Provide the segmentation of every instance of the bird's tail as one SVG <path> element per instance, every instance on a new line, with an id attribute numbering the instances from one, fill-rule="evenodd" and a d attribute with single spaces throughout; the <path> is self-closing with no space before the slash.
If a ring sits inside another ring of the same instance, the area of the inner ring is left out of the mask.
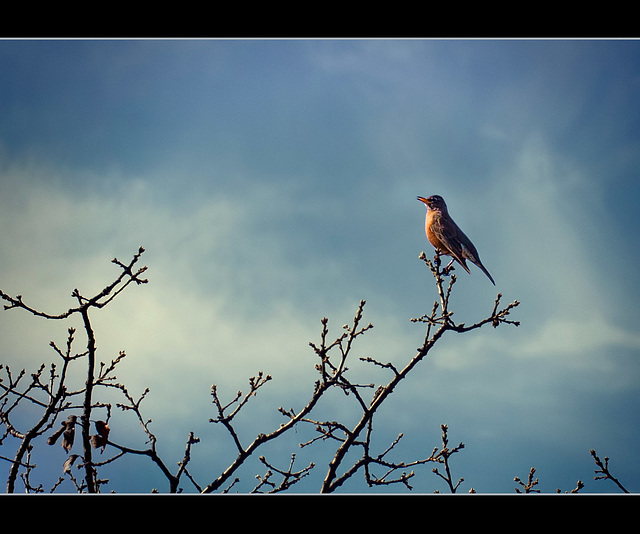
<path id="1" fill-rule="evenodd" d="M 490 280 L 495 287 L 495 282 L 494 280 L 488 271 L 482 264 L 479 260 L 478 262 L 474 262 L 486 275 Z"/>

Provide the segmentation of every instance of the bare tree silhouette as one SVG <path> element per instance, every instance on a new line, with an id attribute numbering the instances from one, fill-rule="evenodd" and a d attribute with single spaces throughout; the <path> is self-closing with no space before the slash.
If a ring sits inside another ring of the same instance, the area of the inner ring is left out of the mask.
<path id="1" fill-rule="evenodd" d="M 62 360 L 62 368 L 58 374 L 56 365 L 52 363 L 48 383 L 42 380 L 45 365 L 31 375 L 32 380 L 21 393 L 18 388 L 25 375 L 24 370 L 14 379 L 9 368 L 4 366 L 8 384 L 0 383 L 4 393 L 0 396 L 0 419 L 6 428 L 0 443 L 9 435 L 19 439 L 20 444 L 12 461 L 7 483 L 7 492 L 13 492 L 19 468 L 23 467 L 27 470 L 23 477 L 27 490 L 35 490 L 28 482 L 33 465 L 24 461 L 29 454 L 34 440 L 51 429 L 56 419 L 64 412 L 79 408 L 72 402 L 75 398 L 82 397 L 81 429 L 82 447 L 82 464 L 85 470 L 84 487 L 90 493 L 97 492 L 100 485 L 92 459 L 91 414 L 94 407 L 94 388 L 99 385 L 109 386 L 112 372 L 117 364 L 125 356 L 122 352 L 107 368 L 102 364 L 96 377 L 96 340 L 90 317 L 91 310 L 104 308 L 131 283 L 143 284 L 148 282 L 140 277 L 148 268 L 144 267 L 132 272 L 144 250 L 142 246 L 128 265 L 116 259 L 111 260 L 123 270 L 116 279 L 99 293 L 91 298 L 84 298 L 76 288 L 72 293 L 79 305 L 59 314 L 47 313 L 36 309 L 24 302 L 21 295 L 11 297 L 0 290 L 0 297 L 10 303 L 4 306 L 5 310 L 20 308 L 36 316 L 56 320 L 66 319 L 77 314 L 81 316 L 87 339 L 87 350 L 77 354 L 71 353 L 76 329 L 69 328 L 66 351 L 62 351 L 51 341 L 51 345 Z M 11 414 L 23 400 L 45 408 L 42 416 L 27 432 L 21 432 L 11 424 Z M 75 391 L 68 389 L 67 372 L 71 363 L 80 359 L 87 360 L 87 377 L 84 387 Z M 63 446 L 68 452 L 73 445 L 77 415 L 71 415 L 63 424 Z M 49 445 L 56 442 L 60 430 L 49 438 Z"/>
<path id="2" fill-rule="evenodd" d="M 261 371 L 249 379 L 247 393 L 238 392 L 232 399 L 223 400 L 214 384 L 210 391 L 214 415 L 209 421 L 224 428 L 236 457 L 216 476 L 203 483 L 197 481 L 203 475 L 189 471 L 194 446 L 201 442 L 192 430 L 187 437 L 184 454 L 174 473 L 156 451 L 157 439 L 142 411 L 142 403 L 150 393 L 147 388 L 137 399 L 116 379 L 115 370 L 126 355 L 122 350 L 109 364 L 96 362 L 96 338 L 91 319 L 92 314 L 108 305 L 132 283 L 139 285 L 148 283 L 142 276 L 148 268 L 136 267 L 144 250 L 141 246 L 130 262 L 112 261 L 121 270 L 116 279 L 93 297 L 83 297 L 76 288 L 72 294 L 78 305 L 58 314 L 41 311 L 24 301 L 20 295 L 12 297 L 0 290 L 5 310 L 22 309 L 37 317 L 61 321 L 75 315 L 81 316 L 87 347 L 79 353 L 73 348 L 77 332 L 69 327 L 65 348 L 49 343 L 62 365 L 41 366 L 28 377 L 25 369 L 15 375 L 7 365 L 0 365 L 0 419 L 3 429 L 0 439 L 0 451 L 9 448 L 9 442 L 17 443 L 13 457 L 0 453 L 0 460 L 10 462 L 6 490 L 12 493 L 20 476 L 27 492 L 43 492 L 43 485 L 33 482 L 36 465 L 30 460 L 33 448 L 46 440 L 49 445 L 60 443 L 68 455 L 62 467 L 62 475 L 49 489 L 54 492 L 67 477 L 79 492 L 96 493 L 108 482 L 99 476 L 99 469 L 127 455 L 146 457 L 152 461 L 166 478 L 170 493 L 181 492 L 180 483 L 186 479 L 199 493 L 229 492 L 239 480 L 239 470 L 251 458 L 257 459 L 268 471 L 256 476 L 255 493 L 274 493 L 286 491 L 318 469 L 315 461 L 300 468 L 295 466 L 296 454 L 292 452 L 287 466 L 280 468 L 259 452 L 267 444 L 303 425 L 312 429 L 312 438 L 298 444 L 302 449 L 321 442 L 334 445 L 318 490 L 323 493 L 333 493 L 360 472 L 369 487 L 401 484 L 410 490 L 415 467 L 433 464 L 432 472 L 444 482 L 449 492 L 456 494 L 465 478 L 454 480 L 450 459 L 465 446 L 449 447 L 448 426 L 442 424 L 442 445 L 434 448 L 429 456 L 410 460 L 396 460 L 403 433 L 380 449 L 374 437 L 374 418 L 385 402 L 419 363 L 426 358 L 441 337 L 449 333 L 463 334 L 485 326 L 520 325 L 509 318 L 518 301 L 501 307 L 502 294 L 498 294 L 485 318 L 468 325 L 454 321 L 449 299 L 456 280 L 451 267 L 442 269 L 438 254 L 431 262 L 423 252 L 420 257 L 434 278 L 437 295 L 430 312 L 410 321 L 424 326 L 424 338 L 416 353 L 399 363 L 367 357 L 359 359 L 381 375 L 379 383 L 360 383 L 349 368 L 357 340 L 374 326 L 364 321 L 365 300 L 361 301 L 350 324 L 344 325 L 338 334 L 330 335 L 328 318 L 321 319 L 320 340 L 309 344 L 315 356 L 316 381 L 297 409 L 279 407 L 284 422 L 244 443 L 237 426 L 245 408 L 273 378 Z M 146 438 L 147 447 L 135 448 L 111 440 L 110 432 L 114 404 L 100 399 L 101 387 L 116 392 L 121 400 L 114 405 L 121 410 L 133 414 Z M 337 412 L 330 418 L 318 418 L 316 409 L 329 391 L 337 391 L 352 403 L 359 415 L 349 423 Z M 19 428 L 16 416 L 26 403 L 40 410 L 40 416 L 25 429 Z M 70 383 L 70 366 L 86 365 L 86 381 L 77 388 Z M 608 457 L 603 464 L 591 451 L 604 478 L 609 478 L 626 491 L 608 471 Z M 527 483 L 515 478 L 525 492 L 536 492 L 533 467 Z M 92 452 L 98 449 L 112 453 L 106 460 L 97 461 Z M 80 429 L 80 452 L 74 452 L 76 426 Z M 74 466 L 84 473 L 78 480 L 73 473 Z"/>

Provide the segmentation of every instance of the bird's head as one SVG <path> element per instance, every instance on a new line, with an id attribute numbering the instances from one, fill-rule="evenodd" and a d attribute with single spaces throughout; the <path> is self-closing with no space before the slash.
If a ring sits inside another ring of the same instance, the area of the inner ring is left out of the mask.
<path id="1" fill-rule="evenodd" d="M 446 204 L 444 200 L 441 196 L 437 195 L 433 195 L 427 198 L 419 196 L 418 195 L 417 199 L 422 202 L 426 205 L 428 209 L 446 212 L 447 208 Z"/>

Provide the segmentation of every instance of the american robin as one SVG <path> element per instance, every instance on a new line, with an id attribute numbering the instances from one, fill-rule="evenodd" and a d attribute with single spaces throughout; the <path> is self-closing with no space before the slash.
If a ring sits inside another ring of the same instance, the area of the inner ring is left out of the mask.
<path id="1" fill-rule="evenodd" d="M 470 272 L 466 264 L 467 259 L 474 263 L 484 272 L 495 286 L 494 280 L 482 263 L 475 247 L 453 220 L 449 214 L 444 199 L 437 194 L 426 198 L 418 196 L 417 199 L 427 205 L 427 211 L 425 223 L 425 230 L 427 238 L 439 254 L 453 256 L 448 268 L 456 259 L 469 274 Z"/>

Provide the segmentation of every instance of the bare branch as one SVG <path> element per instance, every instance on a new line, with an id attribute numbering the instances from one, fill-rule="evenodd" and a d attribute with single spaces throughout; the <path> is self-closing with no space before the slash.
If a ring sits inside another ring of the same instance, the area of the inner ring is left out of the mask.
<path id="1" fill-rule="evenodd" d="M 529 493 L 533 492 L 536 493 L 540 493 L 540 490 L 533 488 L 539 483 L 538 478 L 533 478 L 536 471 L 536 467 L 531 467 L 528 476 L 527 482 L 525 484 L 518 476 L 514 477 L 514 481 L 518 483 L 523 489 L 525 493 Z M 516 493 L 522 493 L 519 488 L 515 488 Z"/>
<path id="2" fill-rule="evenodd" d="M 444 464 L 445 474 L 440 473 L 437 468 L 432 469 L 434 473 L 445 481 L 449 487 L 451 493 L 456 493 L 459 486 L 465 479 L 461 478 L 454 484 L 452 478 L 449 460 L 450 457 L 464 448 L 464 444 L 462 443 L 450 450 L 448 446 L 448 428 L 445 424 L 441 425 L 442 435 L 442 447 L 440 451 L 434 450 L 430 458 L 433 461 Z"/>
<path id="3" fill-rule="evenodd" d="M 285 491 L 308 475 L 315 465 L 313 462 L 301 470 L 297 471 L 293 471 L 293 466 L 295 461 L 296 455 L 292 453 L 289 466 L 286 471 L 276 468 L 267 462 L 263 455 L 258 458 L 269 470 L 264 476 L 255 476 L 260 482 L 251 493 L 262 493 L 261 488 L 265 486 L 272 488 L 266 493 L 277 493 Z M 282 480 L 278 486 L 270 480 L 274 472 L 282 476 Z"/>
<path id="4" fill-rule="evenodd" d="M 595 462 L 599 469 L 594 471 L 596 475 L 593 480 L 604 480 L 609 479 L 613 481 L 625 494 L 630 492 L 620 483 L 618 479 L 613 476 L 610 472 L 608 466 L 609 460 L 608 456 L 604 458 L 604 462 L 602 462 L 595 452 L 595 450 L 591 449 L 590 452 Z"/>
<path id="5" fill-rule="evenodd" d="M 125 265 L 116 259 L 111 261 L 123 269 L 123 271 L 115 280 L 96 295 L 89 299 L 84 298 L 77 289 L 73 289 L 72 296 L 78 300 L 79 306 L 58 314 L 53 314 L 40 311 L 23 302 L 21 295 L 12 297 L 0 290 L 0 297 L 10 303 L 4 306 L 5 310 L 16 308 L 21 308 L 35 315 L 49 319 L 65 319 L 75 313 L 79 313 L 84 309 L 91 307 L 102 308 L 110 302 L 132 282 L 139 284 L 144 284 L 149 281 L 139 276 L 147 270 L 146 266 L 141 268 L 134 274 L 132 268 L 138 261 L 145 249 L 141 246 L 129 264 Z"/>

